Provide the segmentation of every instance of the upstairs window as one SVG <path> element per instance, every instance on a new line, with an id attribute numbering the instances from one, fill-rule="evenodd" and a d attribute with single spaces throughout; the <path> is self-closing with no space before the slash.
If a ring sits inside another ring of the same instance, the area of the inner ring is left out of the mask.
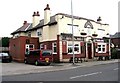
<path id="1" fill-rule="evenodd" d="M 37 36 L 41 36 L 42 35 L 41 31 L 37 31 Z"/>
<path id="2" fill-rule="evenodd" d="M 28 36 L 31 37 L 31 32 L 28 32 Z"/>

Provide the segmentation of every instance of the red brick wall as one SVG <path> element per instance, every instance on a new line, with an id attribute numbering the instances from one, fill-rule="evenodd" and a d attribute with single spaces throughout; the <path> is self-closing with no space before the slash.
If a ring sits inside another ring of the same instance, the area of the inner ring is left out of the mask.
<path id="1" fill-rule="evenodd" d="M 11 57 L 12 55 L 13 60 L 20 62 L 23 62 L 24 60 L 25 54 L 25 50 L 26 40 L 27 38 L 30 42 L 28 43 L 33 44 L 34 44 L 35 49 L 38 49 L 39 47 L 39 41 L 38 43 L 39 39 L 38 38 L 28 37 L 22 36 L 14 39 L 10 39 L 10 45 L 9 43 L 10 50 L 10 52 L 9 50 Z"/>

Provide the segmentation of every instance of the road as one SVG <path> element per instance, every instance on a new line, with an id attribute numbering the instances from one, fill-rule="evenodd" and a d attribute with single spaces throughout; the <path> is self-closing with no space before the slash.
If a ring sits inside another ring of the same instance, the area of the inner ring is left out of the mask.
<path id="1" fill-rule="evenodd" d="M 50 72 L 46 72 L 42 73 L 44 72 L 39 73 L 29 74 L 18 75 L 4 76 L 2 78 L 3 81 L 118 81 L 118 63 L 114 63 L 110 64 L 107 64 L 94 66 L 88 67 L 78 67 L 74 69 L 71 69 L 59 71 Z"/>

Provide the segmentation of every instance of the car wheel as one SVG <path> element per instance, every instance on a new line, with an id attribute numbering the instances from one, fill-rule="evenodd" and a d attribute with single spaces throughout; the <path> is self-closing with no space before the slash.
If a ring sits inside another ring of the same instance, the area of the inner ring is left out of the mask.
<path id="1" fill-rule="evenodd" d="M 39 61 L 35 61 L 35 64 L 37 67 L 39 63 L 37 62 Z"/>
<path id="2" fill-rule="evenodd" d="M 24 62 L 26 65 L 28 63 L 26 59 L 25 58 Z"/>
<path id="3" fill-rule="evenodd" d="M 50 65 L 52 63 L 45 63 L 47 64 L 43 64 L 46 66 Z"/>

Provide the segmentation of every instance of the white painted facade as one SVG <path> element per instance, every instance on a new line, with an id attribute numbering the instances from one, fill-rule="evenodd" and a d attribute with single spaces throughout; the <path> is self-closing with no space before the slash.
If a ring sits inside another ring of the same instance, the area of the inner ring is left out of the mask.
<path id="1" fill-rule="evenodd" d="M 35 26 L 39 25 L 41 21 L 40 22 L 39 15 L 35 15 L 34 14 L 33 19 L 32 28 L 34 29 L 27 32 L 22 32 L 14 34 L 13 36 L 23 36 L 38 37 L 39 39 L 40 47 L 41 49 L 41 44 L 43 48 L 46 49 L 48 48 L 48 45 L 54 52 L 53 47 L 53 43 L 56 42 L 56 49 L 58 49 L 57 46 L 59 46 L 59 51 L 56 51 L 59 53 L 52 53 L 57 55 L 60 57 L 58 57 L 60 62 L 64 61 L 68 61 L 70 58 L 72 54 L 72 52 L 68 49 L 69 47 L 71 51 L 72 45 L 70 46 L 69 44 L 72 44 L 72 40 L 67 39 L 65 40 L 67 43 L 65 48 L 67 49 L 65 53 L 63 53 L 63 47 L 64 45 L 62 44 L 64 40 L 64 39 L 60 38 L 63 36 L 60 34 L 65 34 L 69 35 L 72 34 L 72 24 L 71 15 L 60 13 L 57 14 L 53 16 L 51 16 L 51 12 L 49 6 L 48 4 L 47 6 L 44 10 L 44 20 L 42 27 L 39 27 L 35 28 Z M 99 21 L 99 22 L 93 20 L 80 17 L 76 16 L 73 16 L 73 26 L 74 34 L 73 32 L 74 37 L 81 38 L 85 39 L 83 40 L 75 39 L 78 40 L 73 43 L 76 44 L 76 50 L 74 50 L 75 55 L 79 56 L 83 56 L 83 54 L 85 55 L 84 59 L 91 59 L 95 57 L 95 54 L 99 55 L 97 56 L 102 56 L 103 54 L 102 55 L 103 52 L 106 57 L 108 55 L 106 49 L 107 51 L 107 45 L 108 41 L 105 45 L 105 42 L 99 43 L 94 40 L 95 39 L 103 39 L 103 37 L 109 37 L 109 28 L 110 28 L 108 24 L 104 24 Z M 98 48 L 94 49 L 96 46 L 94 46 L 95 42 L 96 44 L 97 42 L 97 47 Z M 83 46 L 84 48 L 84 50 L 82 52 L 81 50 Z M 55 24 L 53 23 L 52 25 L 53 19 L 56 23 Z M 81 42 L 84 42 L 84 44 L 82 47 Z M 86 33 L 86 35 L 82 35 L 81 33 Z M 96 36 L 93 35 L 95 34 Z M 54 20 L 53 18 L 54 16 Z M 110 46 L 108 47 L 110 48 Z M 110 53 L 110 49 L 109 50 Z M 100 52 L 101 54 L 99 54 Z"/>

